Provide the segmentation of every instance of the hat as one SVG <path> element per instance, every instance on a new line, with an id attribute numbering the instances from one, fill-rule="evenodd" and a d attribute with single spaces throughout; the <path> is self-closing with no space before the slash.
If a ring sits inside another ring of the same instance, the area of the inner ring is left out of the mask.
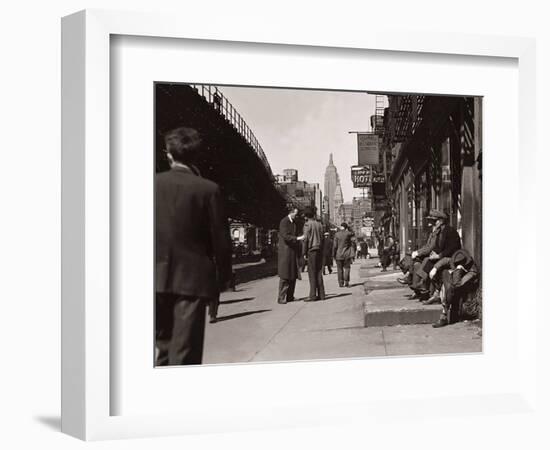
<path id="1" fill-rule="evenodd" d="M 465 250 L 463 249 L 459 249 L 452 255 L 451 260 L 453 266 L 456 267 L 460 265 L 468 269 L 472 264 L 473 260 L 469 253 Z"/>
<path id="2" fill-rule="evenodd" d="M 447 214 L 438 210 L 433 209 L 432 208 L 427 216 L 428 219 L 442 219 L 447 220 L 448 218 Z"/>
<path id="3" fill-rule="evenodd" d="M 328 232 L 325 232 L 324 235 L 327 236 L 331 233 Z"/>

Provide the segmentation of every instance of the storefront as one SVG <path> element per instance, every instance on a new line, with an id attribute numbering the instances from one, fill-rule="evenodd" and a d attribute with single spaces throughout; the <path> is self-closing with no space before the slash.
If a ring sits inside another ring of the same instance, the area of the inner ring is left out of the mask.
<path id="1" fill-rule="evenodd" d="M 448 214 L 450 225 L 457 229 L 462 238 L 463 245 L 481 264 L 481 99 L 472 97 L 425 97 L 422 101 L 422 120 L 408 118 L 414 126 L 403 123 L 389 124 L 390 135 L 386 139 L 402 138 L 398 153 L 394 155 L 390 180 L 394 209 L 395 233 L 401 243 L 402 255 L 422 246 L 430 232 L 425 218 L 430 209 L 438 209 Z M 404 136 L 394 132 L 408 127 L 411 131 Z M 406 122 L 407 116 L 402 112 L 395 121 Z M 419 101 L 410 103 L 413 107 Z M 390 130 L 394 130 L 393 138 Z"/>

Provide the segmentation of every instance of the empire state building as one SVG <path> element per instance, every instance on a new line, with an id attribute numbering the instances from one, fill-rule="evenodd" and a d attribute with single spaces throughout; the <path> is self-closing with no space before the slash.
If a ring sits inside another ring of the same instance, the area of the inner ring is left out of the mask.
<path id="1" fill-rule="evenodd" d="M 333 224 L 337 222 L 338 209 L 343 200 L 339 176 L 336 167 L 333 162 L 332 152 L 329 157 L 329 163 L 326 169 L 324 183 L 325 203 L 328 207 L 328 213 L 330 221 Z"/>

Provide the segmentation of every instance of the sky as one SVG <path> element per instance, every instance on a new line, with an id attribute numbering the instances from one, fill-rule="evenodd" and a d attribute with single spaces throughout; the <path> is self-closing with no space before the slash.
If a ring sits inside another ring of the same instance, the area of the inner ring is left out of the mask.
<path id="1" fill-rule="evenodd" d="M 356 136 L 347 131 L 370 131 L 370 117 L 375 111 L 375 96 L 361 92 L 344 92 L 220 86 L 219 89 L 239 112 L 255 135 L 263 149 L 274 174 L 281 174 L 283 170 L 288 168 L 297 169 L 299 179 L 311 183 L 318 183 L 324 191 L 324 176 L 331 152 L 339 174 L 345 202 L 350 202 L 353 196 L 359 196 L 362 190 L 353 188 L 350 172 L 350 167 L 357 164 L 357 153 Z"/>

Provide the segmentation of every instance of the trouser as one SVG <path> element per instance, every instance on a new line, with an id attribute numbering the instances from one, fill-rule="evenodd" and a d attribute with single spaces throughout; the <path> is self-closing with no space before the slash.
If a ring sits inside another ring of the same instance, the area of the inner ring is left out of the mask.
<path id="1" fill-rule="evenodd" d="M 391 256 L 388 250 L 383 250 L 381 260 L 381 264 L 384 269 L 388 267 L 390 265 L 391 261 Z"/>
<path id="2" fill-rule="evenodd" d="M 463 288 L 461 285 L 461 281 L 464 273 L 460 270 L 444 270 L 441 277 L 444 288 L 444 295 L 441 295 L 442 310 L 440 319 L 450 322 L 455 322 L 458 317 L 459 313 L 456 309 L 458 308 L 458 301 L 460 296 L 463 295 Z"/>
<path id="3" fill-rule="evenodd" d="M 324 281 L 323 283 L 322 268 L 323 256 L 321 250 L 310 250 L 308 253 L 308 274 L 310 287 L 309 298 L 314 299 L 318 296 L 321 300 L 325 298 Z"/>
<path id="4" fill-rule="evenodd" d="M 155 327 L 156 346 L 158 351 L 156 362 L 157 366 L 201 364 L 203 351 L 206 307 L 207 302 L 198 298 L 176 294 L 156 293 Z"/>
<path id="5" fill-rule="evenodd" d="M 296 281 L 296 279 L 290 280 L 280 278 L 279 283 L 279 287 L 278 302 L 283 303 L 294 300 L 294 296 Z"/>
<path id="6" fill-rule="evenodd" d="M 426 291 L 430 290 L 430 284 L 429 273 L 433 267 L 435 263 L 427 257 L 420 262 L 416 261 L 413 265 L 413 274 L 411 288 L 420 291 Z"/>
<path id="7" fill-rule="evenodd" d="M 338 278 L 338 282 L 341 287 L 345 283 L 349 283 L 350 275 L 351 257 L 343 260 L 336 260 Z"/>

